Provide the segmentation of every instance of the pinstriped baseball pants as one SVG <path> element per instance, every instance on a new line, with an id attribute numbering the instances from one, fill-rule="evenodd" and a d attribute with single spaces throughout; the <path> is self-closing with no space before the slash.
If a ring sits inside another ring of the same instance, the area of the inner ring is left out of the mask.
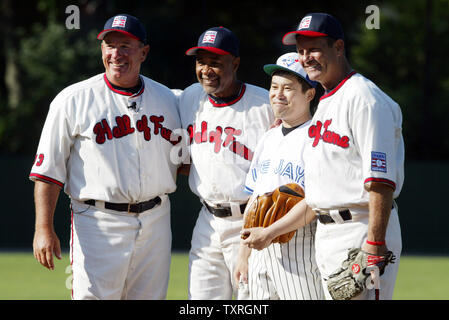
<path id="1" fill-rule="evenodd" d="M 315 246 L 314 246 L 316 226 L 316 221 L 302 228 L 297 230 L 293 238 L 287 243 L 283 244 L 275 243 L 260 251 L 252 250 L 249 260 L 248 282 L 250 299 L 263 300 L 319 300 L 324 299 L 324 295 L 321 283 L 321 277 L 315 259 Z"/>

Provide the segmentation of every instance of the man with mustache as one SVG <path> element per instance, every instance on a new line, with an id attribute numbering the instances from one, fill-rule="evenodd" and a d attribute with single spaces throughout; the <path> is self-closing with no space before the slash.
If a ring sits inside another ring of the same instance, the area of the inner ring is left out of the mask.
<path id="1" fill-rule="evenodd" d="M 244 190 L 245 180 L 258 139 L 267 130 L 274 119 L 269 103 L 268 90 L 237 80 L 237 71 L 240 63 L 239 40 L 231 30 L 223 27 L 214 27 L 207 30 L 199 37 L 197 46 L 189 49 L 186 54 L 196 57 L 195 70 L 198 82 L 185 89 L 180 98 L 179 108 L 182 125 L 189 132 L 191 164 L 189 179 L 190 188 L 200 199 L 203 205 L 196 222 L 193 232 L 189 257 L 189 299 L 230 299 L 237 294 L 237 285 L 232 276 L 240 241 L 240 232 L 243 222 L 243 213 L 249 196 Z"/>

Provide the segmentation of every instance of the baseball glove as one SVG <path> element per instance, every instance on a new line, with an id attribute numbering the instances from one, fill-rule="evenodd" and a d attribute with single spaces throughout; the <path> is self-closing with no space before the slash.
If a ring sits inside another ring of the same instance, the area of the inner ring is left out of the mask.
<path id="1" fill-rule="evenodd" d="M 366 268 L 370 266 L 377 266 L 379 269 L 379 275 L 383 274 L 386 266 L 390 263 L 394 263 L 395 257 L 391 251 L 389 251 L 384 255 L 374 255 L 366 252 L 359 248 L 351 248 L 348 253 L 348 258 L 342 262 L 342 267 L 330 275 L 327 283 L 328 291 L 334 300 L 349 300 L 363 292 L 366 287 L 367 280 L 370 276 L 370 273 L 366 271 Z"/>
<path id="2" fill-rule="evenodd" d="M 263 227 L 267 227 L 284 216 L 290 209 L 300 201 L 304 199 L 304 192 L 301 186 L 294 183 L 290 183 L 279 187 L 272 192 L 266 193 L 257 197 L 250 205 L 247 212 L 244 225 L 244 228 Z M 291 240 L 297 230 L 295 230 L 277 237 L 271 242 L 275 243 L 277 242 L 281 243 L 285 243 Z M 246 236 L 242 235 L 242 239 L 246 239 Z"/>

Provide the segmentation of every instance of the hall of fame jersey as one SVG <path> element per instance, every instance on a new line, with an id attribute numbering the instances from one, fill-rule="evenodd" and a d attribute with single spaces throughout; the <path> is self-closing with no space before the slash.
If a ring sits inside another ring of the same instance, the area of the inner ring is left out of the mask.
<path id="1" fill-rule="evenodd" d="M 282 129 L 282 125 L 266 132 L 258 144 L 246 181 L 245 186 L 246 191 L 257 196 L 274 190 L 279 186 L 290 183 L 295 183 L 304 188 L 304 169 L 303 152 L 307 137 L 310 121 L 307 122 L 296 128 L 284 136 Z"/>
<path id="2" fill-rule="evenodd" d="M 401 190 L 404 178 L 404 144 L 402 136 L 402 114 L 398 105 L 372 82 L 361 75 L 353 71 L 332 91 L 321 97 L 317 110 L 313 117 L 308 133 L 309 140 L 306 147 L 304 157 L 306 164 L 305 180 L 307 193 L 306 202 L 314 209 L 321 209 L 325 210 L 360 207 L 367 207 L 369 200 L 369 194 L 364 185 L 371 182 L 379 182 L 391 186 L 394 190 L 394 199 L 398 196 Z"/>
<path id="3" fill-rule="evenodd" d="M 275 119 L 271 109 L 267 90 L 250 84 L 243 84 L 239 94 L 236 99 L 228 103 L 218 104 L 207 95 L 200 84 L 196 83 L 185 89 L 180 98 L 179 111 L 183 128 L 188 131 L 191 165 L 189 183 L 191 189 L 197 196 L 213 205 L 234 202 L 245 203 L 248 199 L 248 195 L 244 190 L 245 179 L 259 139 Z"/>
<path id="4" fill-rule="evenodd" d="M 140 76 L 143 85 L 138 93 L 133 94 L 115 89 L 103 73 L 72 85 L 60 92 L 51 103 L 38 146 L 35 161 L 31 170 L 30 179 L 51 182 L 59 186 L 75 200 L 93 199 L 118 203 L 131 203 L 149 200 L 158 195 L 174 192 L 176 188 L 176 166 L 170 159 L 170 151 L 178 141 L 171 141 L 171 133 L 180 127 L 180 122 L 176 98 L 168 88 L 144 76 Z"/>

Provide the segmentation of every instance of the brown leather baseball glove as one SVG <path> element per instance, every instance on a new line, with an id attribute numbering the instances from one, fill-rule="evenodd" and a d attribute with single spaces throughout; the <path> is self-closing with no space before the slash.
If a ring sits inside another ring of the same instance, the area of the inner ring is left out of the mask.
<path id="1" fill-rule="evenodd" d="M 272 192 L 266 193 L 257 197 L 250 205 L 247 212 L 244 224 L 244 228 L 263 227 L 267 227 L 284 216 L 290 209 L 300 201 L 304 199 L 304 192 L 301 186 L 294 183 L 290 183 L 279 187 Z M 295 230 L 275 238 L 272 242 L 287 243 L 294 235 L 296 231 Z M 242 238 L 244 239 L 247 237 L 242 234 Z"/>

